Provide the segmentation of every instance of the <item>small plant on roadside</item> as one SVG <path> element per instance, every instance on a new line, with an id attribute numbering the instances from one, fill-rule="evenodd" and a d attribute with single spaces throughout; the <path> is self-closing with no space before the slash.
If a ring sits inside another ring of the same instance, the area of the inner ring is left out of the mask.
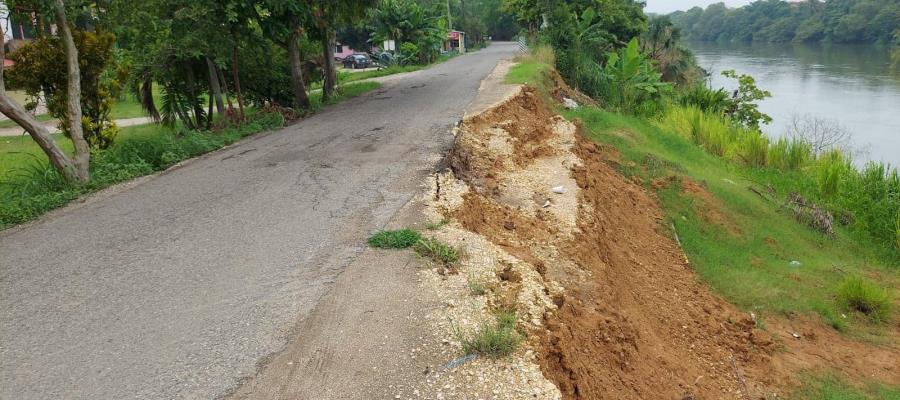
<path id="1" fill-rule="evenodd" d="M 447 218 L 444 218 L 439 221 L 435 222 L 431 222 L 426 225 L 427 230 L 436 230 L 450 222 Z"/>
<path id="2" fill-rule="evenodd" d="M 495 314 L 496 322 L 483 324 L 474 334 L 469 337 L 464 337 L 459 340 L 462 342 L 464 353 L 469 354 L 476 353 L 483 356 L 497 358 L 512 354 L 525 337 L 515 329 L 517 318 L 515 312 L 502 311 Z"/>
<path id="3" fill-rule="evenodd" d="M 468 278 L 467 283 L 470 293 L 475 296 L 481 296 L 487 293 L 487 288 L 483 280 L 479 278 L 473 274 L 470 274 Z"/>
<path id="4" fill-rule="evenodd" d="M 368 244 L 373 247 L 378 248 L 391 248 L 395 249 L 400 248 L 407 248 L 414 245 L 421 239 L 421 235 L 416 231 L 406 228 L 407 229 L 395 230 L 384 230 L 377 232 L 368 239 Z"/>
<path id="5" fill-rule="evenodd" d="M 891 296 L 888 290 L 866 280 L 859 276 L 849 276 L 842 282 L 838 288 L 838 298 L 847 308 L 861 312 L 876 321 L 883 322 L 889 318 L 892 308 Z"/>
<path id="6" fill-rule="evenodd" d="M 434 238 L 422 238 L 417 241 L 413 247 L 416 253 L 423 257 L 427 258 L 444 265 L 447 266 L 454 264 L 459 260 L 459 253 L 457 249 L 441 242 Z"/>

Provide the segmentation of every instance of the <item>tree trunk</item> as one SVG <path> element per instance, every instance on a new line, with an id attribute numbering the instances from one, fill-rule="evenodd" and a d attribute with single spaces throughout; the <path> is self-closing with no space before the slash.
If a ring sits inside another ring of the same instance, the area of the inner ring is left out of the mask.
<path id="1" fill-rule="evenodd" d="M 36 120 L 11 98 L 6 91 L 2 70 L 0 70 L 0 112 L 25 129 L 48 157 L 51 164 L 66 180 L 72 182 L 77 181 L 74 165 L 70 159 L 52 139 L 49 132 L 44 125 Z M 0 58 L 5 59 L 5 33 L 0 25 Z"/>
<path id="2" fill-rule="evenodd" d="M 210 88 L 211 98 L 215 98 L 216 109 L 219 114 L 224 115 L 225 111 L 219 79 L 216 66 L 210 58 L 206 57 L 209 74 Z"/>
<path id="3" fill-rule="evenodd" d="M 194 119 L 194 125 L 198 130 L 204 125 L 203 110 L 202 103 L 199 97 L 196 93 L 196 82 L 192 62 L 186 59 L 183 64 L 186 74 L 186 81 L 188 88 L 188 93 L 190 97 L 190 103 L 193 109 Z"/>
<path id="4" fill-rule="evenodd" d="M 239 119 L 242 123 L 245 117 L 243 100 L 241 90 L 239 72 L 239 68 L 238 64 L 239 58 L 237 40 L 235 36 L 235 42 L 232 50 L 232 69 L 235 87 L 235 89 L 239 110 Z"/>
<path id="5" fill-rule="evenodd" d="M 301 60 L 299 45 L 300 29 L 296 21 L 288 44 L 288 53 L 290 62 L 292 85 L 295 107 L 302 109 L 309 109 L 310 103 L 303 80 Z"/>
<path id="6" fill-rule="evenodd" d="M 75 150 L 73 160 L 75 176 L 75 182 L 84 183 L 90 179 L 90 148 L 83 135 L 81 103 L 80 104 L 81 92 L 80 71 L 78 57 L 78 51 L 75 45 L 65 12 L 65 7 L 62 0 L 55 0 L 54 9 L 58 31 L 63 43 L 66 57 L 68 86 L 67 91 L 67 101 L 69 129 Z"/>
<path id="7" fill-rule="evenodd" d="M 322 41 L 324 61 L 323 70 L 324 79 L 322 91 L 323 90 L 322 100 L 324 102 L 331 98 L 336 86 L 336 74 L 334 62 L 334 48 L 336 43 L 335 34 L 330 28 L 325 28 L 325 37 Z"/>
<path id="8" fill-rule="evenodd" d="M 227 81 L 225 79 L 224 74 L 221 68 L 216 67 L 216 72 L 222 87 L 222 91 L 228 106 L 229 111 L 234 109 L 232 101 L 230 97 L 227 85 Z"/>

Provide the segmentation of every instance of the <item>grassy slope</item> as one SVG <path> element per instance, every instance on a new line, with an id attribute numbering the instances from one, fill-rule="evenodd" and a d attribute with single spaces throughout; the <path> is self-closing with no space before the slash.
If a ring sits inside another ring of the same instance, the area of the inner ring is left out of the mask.
<path id="1" fill-rule="evenodd" d="M 251 122 L 241 127 L 227 129 L 213 134 L 202 132 L 182 132 L 177 128 L 169 128 L 155 124 L 138 125 L 122 128 L 114 145 L 106 150 L 94 152 L 92 162 L 92 183 L 82 187 L 74 187 L 63 184 L 55 173 L 50 173 L 46 157 L 30 136 L 0 137 L 0 229 L 10 225 L 27 221 L 83 195 L 123 181 L 164 169 L 178 162 L 225 146 L 252 134 L 278 127 L 283 122 L 278 118 L 267 117 L 251 118 Z M 380 84 L 373 82 L 362 82 L 341 87 L 340 95 L 323 104 L 320 93 L 311 94 L 314 110 L 378 88 Z M 72 151 L 71 141 L 57 133 L 54 138 L 67 153 Z"/>
<path id="2" fill-rule="evenodd" d="M 614 146 L 621 155 L 620 172 L 644 181 L 650 190 L 652 180 L 674 176 L 674 183 L 658 189 L 657 193 L 669 221 L 675 228 L 686 253 L 700 277 L 722 296 L 738 306 L 761 316 L 797 313 L 817 313 L 837 329 L 865 340 L 879 341 L 885 329 L 892 329 L 890 324 L 878 324 L 845 309 L 835 299 L 837 286 L 847 274 L 859 273 L 887 287 L 900 287 L 900 274 L 883 257 L 878 247 L 855 239 L 842 227 L 837 228 L 836 239 L 830 239 L 797 222 L 785 212 L 747 189 L 750 184 L 785 184 L 785 176 L 777 171 L 739 166 L 711 155 L 688 141 L 657 126 L 652 121 L 609 112 L 595 107 L 582 107 L 576 110 L 559 110 L 567 119 L 581 119 L 586 134 L 591 140 Z M 797 395 L 803 398 L 855 399 L 870 396 L 883 399 L 896 398 L 898 389 L 872 387 L 865 394 L 832 378 L 810 377 L 807 391 Z M 699 200 L 681 191 L 680 176 L 703 183 L 715 199 L 726 224 L 709 223 Z M 526 62 L 513 67 L 506 79 L 512 83 L 539 83 L 541 73 L 548 66 L 535 62 Z M 799 268 L 789 265 L 794 260 L 801 262 Z"/>

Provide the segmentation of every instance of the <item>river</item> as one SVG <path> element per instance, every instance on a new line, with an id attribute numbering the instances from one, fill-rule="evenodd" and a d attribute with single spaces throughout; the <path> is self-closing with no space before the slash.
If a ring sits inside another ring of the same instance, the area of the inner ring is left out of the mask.
<path id="1" fill-rule="evenodd" d="M 756 77 L 758 87 L 772 92 L 772 97 L 760 103 L 760 110 L 773 117 L 773 122 L 762 130 L 774 137 L 785 135 L 789 124 L 795 115 L 834 120 L 851 133 L 850 145 L 857 165 L 869 160 L 888 162 L 895 167 L 900 165 L 900 70 L 891 71 L 890 48 L 873 46 L 722 43 L 689 43 L 700 65 L 712 73 L 711 82 L 714 87 L 736 88 L 736 81 L 721 76 L 721 71 L 732 69 Z"/>

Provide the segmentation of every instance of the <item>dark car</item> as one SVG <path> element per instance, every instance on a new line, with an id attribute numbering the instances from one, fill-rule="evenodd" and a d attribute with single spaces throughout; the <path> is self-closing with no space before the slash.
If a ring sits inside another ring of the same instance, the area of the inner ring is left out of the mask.
<path id="1" fill-rule="evenodd" d="M 372 61 L 367 55 L 363 54 L 353 54 L 345 57 L 342 61 L 344 68 L 352 69 L 367 68 L 372 66 Z"/>

